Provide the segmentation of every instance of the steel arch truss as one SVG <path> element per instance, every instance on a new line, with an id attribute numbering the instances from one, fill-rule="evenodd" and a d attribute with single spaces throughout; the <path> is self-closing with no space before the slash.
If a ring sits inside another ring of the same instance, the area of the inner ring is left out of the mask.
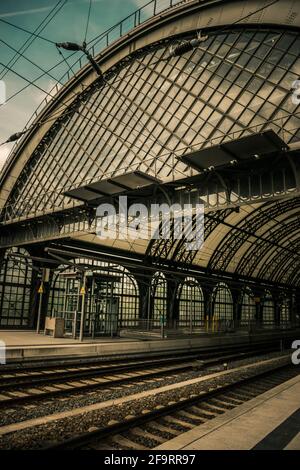
<path id="1" fill-rule="evenodd" d="M 197 251 L 186 249 L 186 236 L 178 240 L 174 238 L 174 232 L 182 223 L 181 218 L 178 219 L 174 219 L 171 224 L 171 235 L 169 239 L 154 239 L 149 243 L 146 255 L 146 259 L 150 259 L 158 263 L 163 262 L 167 259 L 175 263 L 180 263 L 186 265 L 192 264 L 197 254 Z M 218 219 L 205 218 L 204 227 L 204 239 L 206 240 L 220 224 L 220 220 L 223 221 L 235 211 L 232 209 L 217 211 Z M 187 229 L 193 231 L 195 227 L 196 220 L 196 216 L 194 215 L 191 223 Z M 160 231 L 163 231 L 163 223 L 160 226 Z"/>
<path id="2" fill-rule="evenodd" d="M 281 216 L 287 212 L 294 210 L 300 207 L 300 198 L 293 198 L 276 203 L 269 202 L 256 209 L 245 218 L 238 223 L 236 227 L 231 230 L 224 238 L 216 249 L 213 256 L 211 258 L 208 266 L 210 270 L 226 271 L 226 270 L 240 249 L 247 241 L 251 235 L 256 233 L 271 221 Z M 274 246 L 272 240 L 268 241 L 269 246 Z M 238 272 L 242 273 L 241 268 Z"/>
<path id="3" fill-rule="evenodd" d="M 281 252 L 278 256 L 278 261 L 277 259 L 272 273 L 274 282 L 282 282 L 290 285 L 290 279 L 295 271 L 299 273 L 300 265 L 299 255 L 300 241 L 298 236 L 297 239 L 293 240 L 290 245 L 290 249 L 295 252 L 292 256 L 285 254 L 287 253 Z"/>
<path id="4" fill-rule="evenodd" d="M 236 269 L 236 273 L 248 276 L 252 276 L 261 263 L 265 256 L 269 254 L 269 262 L 264 263 L 257 276 L 262 279 L 273 279 L 273 277 L 277 271 L 277 262 L 276 255 L 283 256 L 286 258 L 292 256 L 292 250 L 282 245 L 282 249 L 274 247 L 274 251 L 270 249 L 270 243 L 281 244 L 282 241 L 286 241 L 289 237 L 294 236 L 295 232 L 300 229 L 300 220 L 298 216 L 296 219 L 284 224 L 269 233 L 266 237 L 264 233 L 264 239 L 258 239 L 243 257 Z"/>

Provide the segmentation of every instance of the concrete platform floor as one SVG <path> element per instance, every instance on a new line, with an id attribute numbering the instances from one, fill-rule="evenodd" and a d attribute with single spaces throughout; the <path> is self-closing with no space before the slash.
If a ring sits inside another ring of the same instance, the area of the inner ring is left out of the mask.
<path id="1" fill-rule="evenodd" d="M 0 330 L 0 341 L 5 342 L 5 358 L 6 362 L 20 362 L 26 360 L 45 360 L 53 358 L 76 357 L 80 356 L 84 357 L 112 355 L 121 355 L 130 350 L 134 353 L 139 352 L 139 350 L 145 342 L 126 338 L 112 337 L 106 337 L 94 339 L 86 339 L 82 342 L 69 338 L 54 338 L 50 336 L 45 336 L 43 333 L 39 334 L 31 330 L 27 331 L 7 330 Z M 0 351 L 1 355 L 4 353 Z"/>
<path id="2" fill-rule="evenodd" d="M 155 450 L 257 450 L 300 450 L 300 374 L 298 376 L 249 401 L 238 407 L 165 443 L 159 446 Z"/>
<path id="3" fill-rule="evenodd" d="M 25 331 L 11 330 L 0 330 L 0 340 L 5 342 L 7 347 L 18 346 L 16 347 L 24 346 L 63 345 L 76 345 L 82 344 L 78 339 L 76 340 L 70 337 L 62 338 L 54 338 L 48 335 L 44 335 L 43 333 L 38 334 L 32 330 Z M 88 344 L 124 342 L 133 341 L 127 338 L 118 338 L 104 337 L 102 338 L 90 339 L 88 338 L 84 339 L 83 343 Z"/>
<path id="4" fill-rule="evenodd" d="M 46 335 L 42 332 L 38 334 L 33 330 L 0 330 L 0 340 L 5 342 L 7 347 L 12 347 L 31 346 L 35 347 L 47 345 L 53 345 L 51 346 L 62 345 L 66 346 L 69 345 L 96 344 L 103 343 L 135 342 L 159 341 L 162 339 L 158 336 L 150 336 L 146 337 L 141 335 L 139 336 L 135 334 L 126 336 L 106 337 L 98 337 L 93 339 L 85 337 L 81 343 L 78 339 L 74 339 L 70 336 L 61 338 L 54 338 L 50 335 Z M 234 332 L 234 333 L 210 335 L 206 334 L 193 335 L 191 338 L 189 335 L 184 335 L 177 337 L 177 339 L 198 338 L 207 337 L 205 338 L 216 337 L 240 337 L 247 338 L 247 332 Z M 172 338 L 164 338 L 168 340 L 172 340 Z"/>
<path id="5" fill-rule="evenodd" d="M 244 332 L 209 335 L 200 335 L 176 337 L 170 337 L 165 339 L 150 337 L 151 338 L 109 337 L 105 337 L 93 339 L 86 339 L 82 342 L 69 338 L 54 338 L 37 333 L 31 330 L 0 330 L 0 341 L 4 342 L 6 346 L 5 353 L 7 362 L 15 362 L 27 360 L 36 360 L 62 357 L 81 356 L 128 356 L 134 354 L 160 353 L 165 354 L 199 350 L 199 348 L 224 347 L 235 345 L 247 346 L 258 340 L 260 344 L 264 344 L 271 339 L 278 342 L 278 349 L 280 349 L 281 340 L 284 336 L 292 345 L 292 340 L 298 337 L 299 333 L 295 332 L 285 332 L 287 333 L 267 331 L 250 336 Z"/>

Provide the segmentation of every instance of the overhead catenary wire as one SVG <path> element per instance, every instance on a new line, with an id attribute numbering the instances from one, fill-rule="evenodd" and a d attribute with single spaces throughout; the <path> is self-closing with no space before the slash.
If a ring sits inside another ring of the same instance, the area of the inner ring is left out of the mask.
<path id="1" fill-rule="evenodd" d="M 54 65 L 49 69 L 34 79 L 29 81 L 29 83 L 28 84 L 28 80 L 24 80 L 27 82 L 27 85 L 20 89 L 16 92 L 8 97 L 7 98 L 5 102 L 6 104 L 16 97 L 21 93 L 37 82 L 43 78 L 51 72 L 56 68 L 66 62 L 63 58 L 62 60 Z M 63 77 L 59 79 L 56 79 L 57 83 L 61 81 Z M 5 105 L 4 104 L 0 104 L 0 108 Z M 6 64 L 5 67 L 7 68 Z"/>
<path id="2" fill-rule="evenodd" d="M 29 84 L 28 84 L 16 92 L 6 99 L 6 103 L 18 96 L 21 93 L 31 86 L 32 83 L 34 83 L 42 78 L 50 72 L 61 65 L 67 60 L 63 59 L 46 71 L 40 76 L 35 79 Z M 114 27 L 109 28 L 109 29 L 97 36 L 97 40 L 104 36 L 111 31 Z M 69 57 L 69 58 L 75 55 L 74 51 Z M 65 73 L 61 78 L 60 80 L 64 79 Z M 32 36 L 33 34 L 34 33 L 28 31 Z M 40 37 L 37 35 L 33 35 L 37 38 Z M 76 61 L 73 65 L 79 61 L 77 59 Z M 0 107 L 4 105 L 5 104 L 0 104 Z M 56 45 L 56 43 L 55 42 L 51 43 Z M 16 25 L 12 25 L 12 26 L 17 27 Z M 70 68 L 70 66 L 68 63 L 68 67 Z M 92 42 L 91 40 L 88 44 Z M 67 1 L 69 0 L 64 0 Z"/>
<path id="3" fill-rule="evenodd" d="M 13 51 L 21 57 L 32 65 L 34 66 L 44 73 L 45 73 L 45 71 L 42 67 L 32 60 L 26 56 L 25 57 L 24 53 L 19 51 L 2 39 L 0 37 L 0 42 Z M 47 74 L 50 78 L 54 80 L 60 84 L 63 85 L 56 77 L 48 72 L 47 73 Z M 12 67 L 7 65 L 3 67 L 7 70 L 7 71 L 12 73 L 16 73 L 12 68 Z M 35 86 L 32 81 L 24 77 L 23 75 L 19 74 L 19 77 L 28 82 L 34 86 Z"/>
<path id="4" fill-rule="evenodd" d="M 5 102 L 6 103 L 7 103 L 18 96 L 21 93 L 27 89 L 32 85 L 33 85 L 38 81 L 47 75 L 55 69 L 64 63 L 66 63 L 66 60 L 63 56 L 63 59 L 44 72 L 43 74 L 28 82 L 27 78 L 26 80 L 28 84 L 7 98 Z M 143 66 L 139 68 L 140 69 L 127 75 L 128 76 L 134 75 L 138 72 L 143 71 L 146 67 L 144 64 Z M 65 74 L 59 79 L 55 79 L 60 83 L 65 75 Z M 150 64 L 151 65 L 155 65 L 155 63 L 160 62 L 160 59 Z M 68 62 L 67 64 L 69 69 L 72 70 L 71 66 Z M 123 79 L 119 79 L 115 83 L 119 82 Z M 3 104 L 0 104 L 0 109 L 3 105 L 4 107 L 4 102 Z M 74 53 L 70 55 L 72 56 L 76 53 L 74 51 Z"/>
<path id="5" fill-rule="evenodd" d="M 87 35 L 89 26 L 91 11 L 92 4 L 92 0 L 89 0 L 89 7 L 88 11 L 86 27 L 85 32 L 84 39 L 84 43 L 86 43 Z"/>
<path id="6" fill-rule="evenodd" d="M 14 134 L 6 141 L 1 144 L 2 145 L 9 142 L 13 142 L 23 135 L 26 132 L 31 128 L 27 128 L 29 129 L 25 130 L 21 133 L 19 132 Z M 46 73 L 53 79 L 55 79 L 55 77 L 47 72 L 46 72 L 38 65 L 26 57 L 21 53 L 20 54 L 21 56 L 27 60 L 32 64 L 35 65 L 41 70 L 45 73 Z M 116 93 L 117 92 L 120 95 L 124 97 L 124 96 L 121 92 L 111 85 L 108 81 L 104 79 L 105 84 L 112 87 Z M 35 86 L 46 94 L 52 98 L 54 97 L 50 94 L 52 93 L 47 92 L 40 87 L 33 83 L 34 87 Z M 11 72 L 15 73 L 20 77 L 27 81 L 27 82 L 31 82 L 29 80 L 16 72 L 14 70 L 10 69 Z M 124 138 L 123 140 L 122 137 L 118 135 L 113 133 L 110 129 L 106 127 L 107 130 L 118 137 L 118 138 L 124 142 Z M 16 50 L 9 45 L 9 44 L 4 41 L 0 39 L 6 46 L 11 47 L 15 52 Z M 160 144 L 161 146 L 170 152 L 172 151 L 172 150 L 162 144 Z M 143 132 L 139 132 L 143 135 L 151 140 L 150 136 L 143 134 Z M 37 123 L 33 125 L 36 127 Z M 102 109 L 105 111 L 104 107 Z"/>
<path id="7" fill-rule="evenodd" d="M 3 66 L 4 66 L 9 69 L 9 71 L 13 73 L 25 81 L 26 81 L 32 85 L 40 91 L 41 91 L 45 94 L 51 96 L 53 99 L 53 95 L 46 91 L 41 87 L 35 83 L 34 83 L 29 79 L 27 78 L 23 75 L 14 70 L 0 62 L 0 65 Z"/>
<path id="8" fill-rule="evenodd" d="M 46 122 L 48 121 L 42 121 L 38 123 L 34 123 L 33 125 L 26 129 L 21 132 L 18 132 L 14 134 L 8 139 L 0 144 L 1 145 L 18 140 L 21 136 L 30 130 L 31 128 Z M 103 123 L 98 127 L 103 127 L 107 130 L 113 135 L 114 135 L 124 143 L 126 142 L 121 136 L 115 133 L 110 129 Z M 44 93 L 52 98 L 54 97 L 48 92 L 39 86 L 35 84 L 34 85 L 34 86 Z M 87 119 L 95 124 L 97 124 L 97 122 L 92 120 L 91 118 L 87 118 L 86 116 L 82 116 L 76 109 L 75 113 L 76 112 L 80 115 L 85 119 Z M 29 81 L 29 80 L 21 75 L 17 72 L 13 70 L 10 70 L 14 73 L 22 78 L 27 81 Z M 66 108 L 68 109 L 67 105 L 63 103 L 62 105 Z M 148 138 L 149 136 L 147 135 L 143 135 Z M 104 108 L 102 106 L 102 109 L 106 112 Z M 74 96 L 71 98 L 74 99 Z M 153 157 L 155 158 L 154 154 Z"/>
<path id="9" fill-rule="evenodd" d="M 88 121 L 98 125 L 100 129 L 102 127 L 103 127 L 109 132 L 113 135 L 114 135 L 120 140 L 127 146 L 127 141 L 124 139 L 119 135 L 114 132 L 102 122 L 103 123 L 99 124 L 97 122 L 86 116 L 84 116 L 76 110 L 74 111 L 79 114 L 83 119 L 87 119 Z M 38 123 L 34 123 L 32 126 L 27 129 L 22 131 L 23 132 L 18 132 L 12 135 L 9 139 L 4 142 L 3 141 L 0 145 L 3 145 L 10 142 L 13 142 L 19 139 L 23 135 L 30 130 L 31 127 L 34 127 L 43 123 L 47 122 L 48 120 L 44 121 L 42 121 Z M 35 86 L 40 90 L 51 97 L 52 99 L 52 95 L 48 92 L 40 87 L 39 88 L 36 84 Z M 107 112 L 104 108 L 100 106 L 101 109 L 105 112 L 113 117 L 113 115 Z M 137 147 L 139 151 L 140 149 L 141 148 L 134 144 L 133 146 L 131 143 L 131 146 Z M 141 134 L 143 135 L 147 138 L 149 138 L 149 136 L 142 133 Z M 63 106 L 67 108 L 68 110 L 68 106 L 63 103 Z M 19 75 L 16 71 L 12 71 L 18 75 Z M 67 130 L 69 129 L 64 129 L 69 132 L 71 136 L 71 133 Z M 128 149 L 130 149 L 130 145 L 128 145 Z M 26 80 L 29 80 L 24 77 L 22 77 Z M 155 155 L 152 155 L 153 158 L 155 158 Z M 73 114 L 73 111 L 69 112 Z M 133 127 L 132 130 L 136 130 Z M 143 163 L 142 159 L 140 163 Z M 150 154 L 151 156 L 151 152 L 149 152 Z M 138 132 L 137 129 L 136 132 Z M 74 98 L 73 96 L 72 99 Z"/>
<path id="10" fill-rule="evenodd" d="M 255 12 L 252 12 L 244 17 L 237 20 L 236 19 L 236 23 L 237 23 L 250 16 L 251 16 L 259 11 L 261 11 L 276 3 L 276 2 L 280 0 L 275 0 L 270 4 L 266 5 Z M 94 60 L 90 55 L 90 54 L 86 52 L 86 54 L 98 74 L 98 75 L 102 75 L 102 73 L 98 71 L 98 66 Z M 72 70 L 72 73 L 74 73 L 72 67 L 71 67 L 63 56 L 63 60 L 67 63 L 68 67 Z M 160 61 L 163 60 L 167 60 L 165 59 L 158 59 L 158 60 L 149 65 L 154 65 Z M 148 65 L 150 64 L 143 65 L 145 64 L 141 64 L 143 69 L 150 66 Z M 204 42 L 202 41 L 207 39 L 205 38 L 201 38 L 201 42 Z M 133 74 L 137 73 L 140 70 L 136 70 Z M 167 149 L 165 150 L 172 151 L 166 147 L 162 147 Z M 34 84 L 29 82 L 28 86 L 30 86 L 30 84 Z M 90 14 L 90 7 L 89 9 L 89 13 L 88 18 Z M 82 87 L 84 88 L 83 84 Z M 47 72 L 44 73 L 47 74 Z M 90 5 L 91 7 L 91 2 Z M 19 133 L 15 134 L 16 135 Z"/>
<path id="11" fill-rule="evenodd" d="M 7 65 L 13 67 L 18 61 L 20 57 L 19 53 L 25 53 L 28 49 L 33 43 L 37 38 L 34 34 L 35 33 L 43 31 L 57 15 L 68 1 L 69 0 L 59 0 L 56 4 L 42 21 L 36 28 L 30 36 L 19 48 L 13 57 L 9 61 Z M 2 79 L 7 75 L 8 71 L 7 69 L 3 68 L 0 74 L 0 79 Z"/>
<path id="12" fill-rule="evenodd" d="M 266 8 L 272 4 L 277 3 L 275 2 L 279 0 L 276 0 L 270 4 L 266 5 L 262 8 L 256 11 L 260 11 Z M 149 67 L 149 65 L 150 64 L 143 65 L 145 64 L 142 64 L 143 68 L 145 67 Z M 151 64 L 150 65 L 153 65 L 161 60 L 162 59 L 160 59 L 155 62 Z M 47 122 L 47 120 L 41 120 L 40 123 L 41 125 L 43 122 Z M 252 15 L 256 12 L 253 12 L 246 16 L 248 16 Z M 237 22 L 241 21 L 243 19 L 238 19 Z M 166 148 L 170 153 L 171 149 Z M 53 97 L 50 93 L 49 96 Z M 106 83 L 109 85 L 110 85 L 107 81 Z M 51 120 L 52 120 L 52 118 L 48 119 Z M 133 72 L 136 73 L 137 71 Z M 129 75 L 128 73 L 127 78 Z M 289 115 L 285 116 L 288 117 L 288 116 Z M 176 150 L 179 151 L 179 149 Z M 46 71 L 45 74 L 47 73 Z M 46 94 L 45 90 L 44 91 Z M 172 152 L 173 154 L 173 149 Z M 245 16 L 244 18 L 246 18 Z M 76 96 L 78 96 L 77 94 Z M 148 137 L 150 137 L 149 135 Z"/>
<path id="13" fill-rule="evenodd" d="M 253 15 L 266 9 L 279 1 L 280 0 L 274 0 L 274 1 L 254 11 L 243 17 L 238 19 L 233 23 L 231 24 L 237 24 Z M 95 41 L 95 40 L 105 36 L 105 34 L 112 30 L 115 27 L 111 27 L 106 31 L 97 36 L 86 44 L 90 44 Z M 6 101 L 7 102 L 11 99 L 15 98 L 16 96 L 30 86 L 30 84 L 20 90 L 9 97 Z M 49 71 L 53 70 L 55 68 L 65 61 L 61 61 L 50 69 Z M 218 33 L 223 31 L 228 30 L 228 25 L 226 28 L 220 29 L 219 28 Z M 154 65 L 163 59 L 160 59 L 150 64 L 147 65 Z M 138 72 L 142 70 L 137 69 L 136 71 L 132 73 L 132 75 L 136 74 Z M 17 28 L 19 27 L 11 23 L 7 22 L 9 24 Z M 49 40 L 53 45 L 56 45 L 56 42 Z M 39 77 L 35 80 L 38 80 L 44 76 L 44 75 Z M 76 52 L 74 52 L 70 55 L 72 56 L 76 54 Z M 25 31 L 29 33 L 29 34 L 33 34 L 27 30 Z M 147 66 L 143 66 L 144 68 Z M 39 37 L 38 35 L 35 36 Z M 151 3 L 150 1 L 149 4 Z M 2 106 L 1 104 L 0 107 Z"/>
<path id="14" fill-rule="evenodd" d="M 75 72 L 72 66 L 73 65 L 70 65 L 68 61 L 65 57 L 60 49 L 56 46 L 56 48 L 58 52 L 59 56 L 60 55 L 67 66 L 70 72 L 74 75 L 75 75 Z M 82 87 L 84 87 L 84 84 L 82 84 Z M 48 72 L 45 73 L 48 74 Z"/>
<path id="15" fill-rule="evenodd" d="M 286 119 L 286 118 L 290 117 L 291 113 L 276 119 L 275 119 L 270 122 L 282 121 L 282 119 Z M 191 150 L 193 146 L 187 146 L 177 149 L 176 148 L 176 152 L 178 152 L 183 149 L 186 148 L 190 148 Z M 47 119 L 39 121 L 40 124 L 52 120 L 52 118 L 48 119 Z M 79 93 L 77 94 L 73 94 L 74 98 L 75 96 L 77 97 L 81 94 Z M 66 101 L 71 101 L 72 99 L 72 95 L 71 97 Z M 251 130 L 251 127 L 247 128 L 244 129 L 246 130 Z M 49 93 L 48 93 L 51 98 L 53 98 L 53 96 Z M 130 73 L 125 76 L 127 77 L 132 74 Z M 171 149 L 166 148 L 170 153 Z M 174 151 L 172 150 L 172 153 L 175 153 L 175 150 Z M 161 157 L 166 154 L 162 154 L 164 155 L 160 155 L 160 157 Z M 107 81 L 105 82 L 109 85 L 110 85 Z M 47 94 L 47 93 L 44 89 L 45 94 Z M 150 139 L 150 135 L 146 137 L 149 137 Z M 148 66 L 149 66 L 149 64 L 145 65 Z M 255 125 L 253 128 L 256 127 Z M 64 104 L 63 104 L 64 106 L 66 105 Z M 114 83 L 115 84 L 116 80 Z"/>
<path id="16" fill-rule="evenodd" d="M 154 63 L 159 62 L 162 60 L 160 59 L 156 61 L 149 64 L 143 65 L 145 64 L 141 64 L 142 68 L 139 70 L 138 69 L 134 72 L 130 73 L 126 75 L 126 78 L 130 77 L 132 75 L 137 74 L 138 71 L 141 71 L 145 68 L 150 66 L 148 65 L 153 65 Z M 32 82 L 30 82 L 28 86 L 30 86 L 30 84 L 34 84 L 41 76 Z M 114 85 L 120 81 L 123 79 L 119 79 L 114 82 Z M 47 74 L 50 75 L 48 71 L 45 71 L 44 75 L 43 73 L 43 76 Z M 112 86 L 107 80 L 106 83 L 110 86 Z M 283 118 L 287 118 L 290 116 L 288 115 Z M 283 119 L 282 117 L 277 120 L 281 120 Z M 82 84 L 83 90 L 84 88 L 84 84 Z M 166 150 L 170 151 L 170 149 L 166 148 Z M 49 95 L 53 98 L 53 97 L 50 93 Z M 43 122 L 47 122 L 45 121 L 40 121 Z M 53 69 L 55 67 L 54 65 Z M 51 77 L 53 78 L 52 75 Z M 71 97 L 70 100 L 72 99 Z M 76 96 L 78 96 L 77 94 Z M 274 121 L 275 123 L 275 120 Z"/>
<path id="17" fill-rule="evenodd" d="M 40 39 L 50 44 L 54 45 L 55 43 L 56 42 L 52 40 L 41 35 L 28 30 L 25 28 L 14 24 L 0 17 L 0 22 L 1 22 L 12 27 L 16 29 L 24 32 L 30 35 Z"/>

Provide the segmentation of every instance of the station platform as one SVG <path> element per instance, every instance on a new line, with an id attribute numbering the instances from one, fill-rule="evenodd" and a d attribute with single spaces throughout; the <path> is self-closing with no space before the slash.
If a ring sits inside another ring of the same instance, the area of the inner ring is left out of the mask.
<path id="1" fill-rule="evenodd" d="M 159 446 L 154 450 L 180 450 L 184 451 L 197 450 L 300 450 L 300 374 L 298 376 L 247 402 L 230 411 L 171 440 Z"/>
<path id="2" fill-rule="evenodd" d="M 191 352 L 195 350 L 231 346 L 246 346 L 258 343 L 264 345 L 267 341 L 278 342 L 278 351 L 283 340 L 289 348 L 294 339 L 298 338 L 300 333 L 296 330 L 287 332 L 274 332 L 268 331 L 250 335 L 246 332 L 199 335 L 160 339 L 154 338 L 144 339 L 121 337 L 103 337 L 95 339 L 86 339 L 82 342 L 69 338 L 55 338 L 41 334 L 37 334 L 33 331 L 0 330 L 0 341 L 4 342 L 6 347 L 6 363 L 46 359 L 53 359 L 71 357 L 108 357 L 112 356 L 124 358 L 126 356 L 150 354 L 165 354 L 185 352 Z"/>

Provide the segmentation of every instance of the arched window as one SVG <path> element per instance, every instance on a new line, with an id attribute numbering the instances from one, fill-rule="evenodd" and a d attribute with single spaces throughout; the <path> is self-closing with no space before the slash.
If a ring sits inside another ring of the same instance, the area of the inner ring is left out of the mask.
<path id="1" fill-rule="evenodd" d="M 0 326 L 17 326 L 24 327 L 29 326 L 30 305 L 32 274 L 32 262 L 27 251 L 22 248 L 17 248 L 13 247 L 6 251 L 0 270 Z M 27 258 L 18 258 L 19 254 Z"/>
<path id="2" fill-rule="evenodd" d="M 64 308 L 64 303 L 66 284 L 66 278 L 62 277 L 61 273 L 65 271 L 68 268 L 61 266 L 54 271 L 51 284 L 50 290 L 49 301 L 49 305 L 48 309 L 50 313 L 54 316 L 59 316 L 59 314 L 63 312 Z"/>
<path id="3" fill-rule="evenodd" d="M 269 291 L 266 291 L 264 296 L 263 303 L 263 316 L 262 314 L 263 322 L 263 326 L 267 328 L 272 328 L 275 324 L 275 307 L 272 295 Z"/>
<path id="4" fill-rule="evenodd" d="M 167 282 L 164 274 L 160 273 L 155 273 L 152 279 L 151 284 L 151 291 L 153 302 L 153 314 L 152 318 L 154 322 L 154 326 L 159 326 L 162 315 L 166 319 L 167 309 Z"/>
<path id="5" fill-rule="evenodd" d="M 204 299 L 202 290 L 197 280 L 188 276 L 184 281 L 179 287 L 177 297 L 179 301 L 179 327 L 204 327 Z"/>
<path id="6" fill-rule="evenodd" d="M 250 288 L 245 288 L 242 295 L 241 302 L 241 316 L 240 325 L 243 326 L 249 326 L 249 324 L 255 320 L 256 310 L 256 304 L 254 298 L 254 296 Z"/>
<path id="7" fill-rule="evenodd" d="M 115 265 L 115 269 L 117 269 L 115 276 L 121 276 L 120 280 L 115 284 L 114 292 L 116 296 L 119 296 L 120 300 L 120 326 L 121 328 L 133 326 L 136 326 L 139 315 L 139 290 L 138 285 L 134 277 L 125 267 L 121 266 Z"/>
<path id="8" fill-rule="evenodd" d="M 118 299 L 118 317 L 119 327 L 135 326 L 137 320 L 139 315 L 139 292 L 137 283 L 133 275 L 124 267 L 116 264 L 97 261 L 98 260 L 84 259 L 75 259 L 74 263 L 80 265 L 84 265 L 87 271 L 91 265 L 91 272 L 94 279 L 99 278 L 92 283 L 92 276 L 87 278 L 87 290 L 86 299 L 87 305 L 86 309 L 87 316 L 93 313 L 96 307 L 95 303 L 99 297 L 98 293 L 100 288 L 101 279 L 113 281 L 113 296 Z M 49 311 L 56 315 L 62 314 L 65 312 L 70 312 L 77 309 L 80 282 L 80 277 L 77 279 L 68 278 L 68 276 L 76 271 L 75 267 L 65 266 L 60 266 L 54 273 L 51 288 L 49 306 Z"/>
<path id="9" fill-rule="evenodd" d="M 219 283 L 215 288 L 213 294 L 213 316 L 214 320 L 224 320 L 229 321 L 233 320 L 233 301 L 230 289 L 225 283 Z"/>

